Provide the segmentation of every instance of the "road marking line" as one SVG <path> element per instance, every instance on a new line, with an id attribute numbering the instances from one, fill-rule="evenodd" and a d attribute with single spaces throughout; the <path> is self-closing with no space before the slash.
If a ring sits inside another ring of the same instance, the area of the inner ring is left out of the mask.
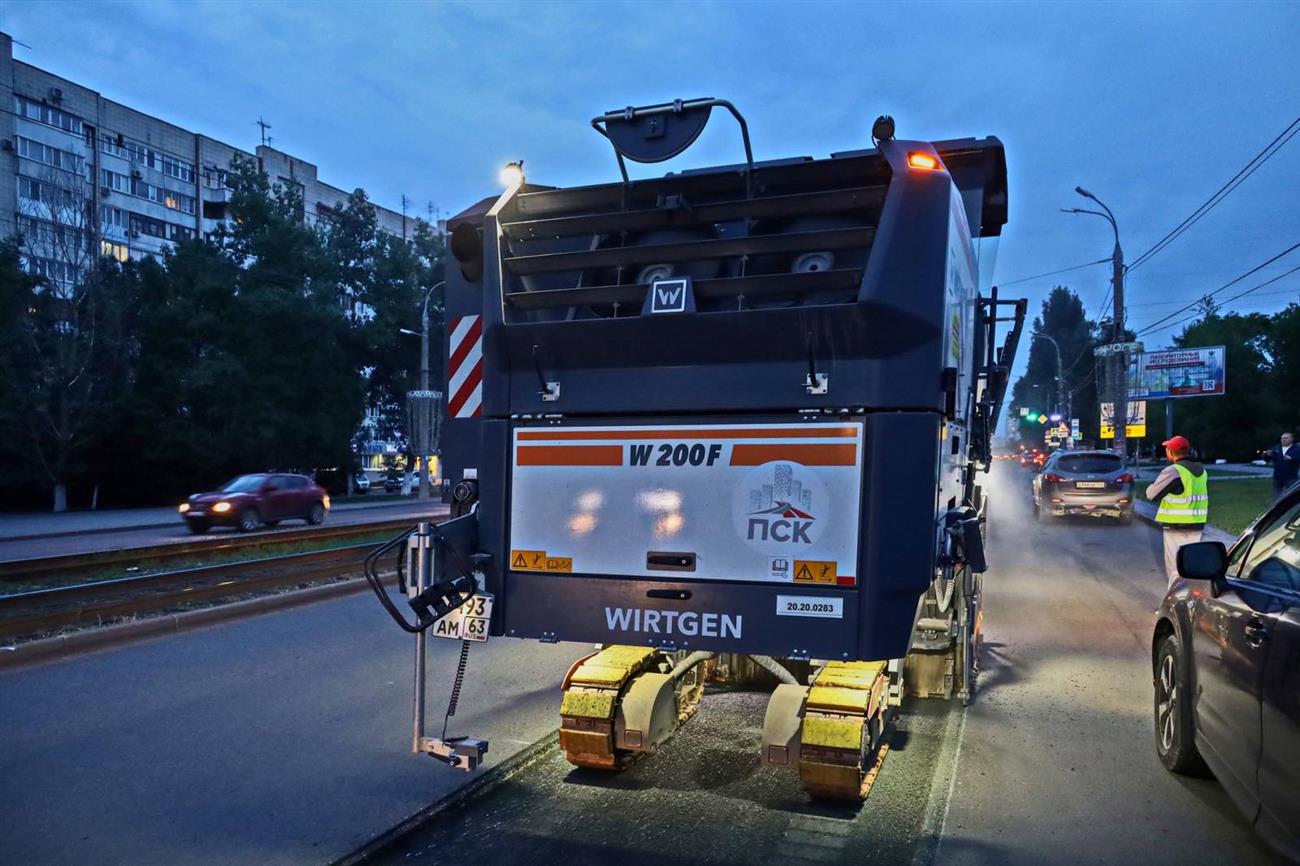
<path id="1" fill-rule="evenodd" d="M 912 861 L 912 866 L 932 866 L 937 862 L 947 818 L 949 805 L 954 792 L 968 708 L 963 707 L 957 720 L 950 716 L 946 724 L 937 764 L 920 830 L 922 838 Z M 951 767 L 946 778 L 942 770 L 951 751 Z"/>

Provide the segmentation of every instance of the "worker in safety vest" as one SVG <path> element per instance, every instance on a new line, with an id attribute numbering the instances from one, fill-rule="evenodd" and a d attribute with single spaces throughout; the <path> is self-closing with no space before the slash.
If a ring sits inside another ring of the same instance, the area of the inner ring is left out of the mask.
<path id="1" fill-rule="evenodd" d="M 1163 543 L 1165 567 L 1170 585 L 1178 578 L 1176 557 L 1178 548 L 1183 545 L 1200 541 L 1208 515 L 1208 474 L 1202 464 L 1189 458 L 1191 447 L 1188 439 L 1178 434 L 1162 443 L 1170 463 L 1146 489 L 1147 500 L 1159 503 L 1155 519 L 1163 527 Z"/>

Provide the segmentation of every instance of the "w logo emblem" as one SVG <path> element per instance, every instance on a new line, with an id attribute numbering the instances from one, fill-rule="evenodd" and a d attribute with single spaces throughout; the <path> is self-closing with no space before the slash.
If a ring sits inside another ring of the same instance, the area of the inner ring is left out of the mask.
<path id="1" fill-rule="evenodd" d="M 693 308 L 693 304 L 688 305 L 688 297 L 690 293 L 690 277 L 654 281 L 651 285 L 646 312 L 651 314 L 666 313 L 681 313 Z"/>

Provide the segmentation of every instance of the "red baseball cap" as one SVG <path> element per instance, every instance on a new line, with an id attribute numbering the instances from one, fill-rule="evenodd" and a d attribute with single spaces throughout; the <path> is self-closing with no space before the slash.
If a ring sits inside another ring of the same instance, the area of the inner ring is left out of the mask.
<path id="1" fill-rule="evenodd" d="M 1165 447 L 1177 451 L 1190 451 L 1191 445 L 1188 439 L 1181 435 L 1176 435 L 1171 438 L 1161 443 Z"/>

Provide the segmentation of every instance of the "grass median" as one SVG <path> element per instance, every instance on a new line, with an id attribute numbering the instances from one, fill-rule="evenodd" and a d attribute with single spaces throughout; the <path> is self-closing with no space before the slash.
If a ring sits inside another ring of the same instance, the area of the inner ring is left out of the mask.
<path id="1" fill-rule="evenodd" d="M 1209 487 L 1209 523 L 1234 535 L 1241 533 L 1251 522 L 1272 504 L 1272 483 L 1269 477 L 1216 477 L 1216 473 L 1211 472 Z M 1145 500 L 1145 484 L 1141 484 L 1140 489 Z"/>

